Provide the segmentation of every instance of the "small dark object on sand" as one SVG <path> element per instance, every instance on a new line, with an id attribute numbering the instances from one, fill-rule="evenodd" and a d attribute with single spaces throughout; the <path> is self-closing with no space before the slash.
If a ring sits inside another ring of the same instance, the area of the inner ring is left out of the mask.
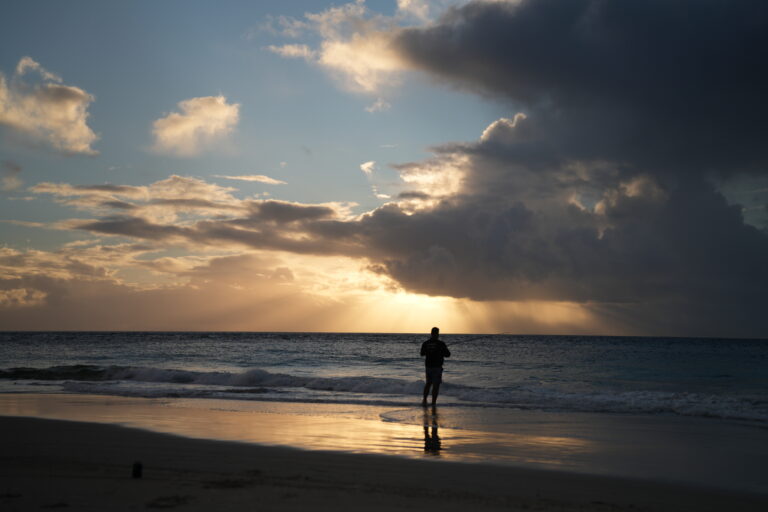
<path id="1" fill-rule="evenodd" d="M 143 468 L 143 464 L 139 461 L 137 461 L 133 463 L 132 470 L 132 478 L 137 479 L 142 478 Z"/>

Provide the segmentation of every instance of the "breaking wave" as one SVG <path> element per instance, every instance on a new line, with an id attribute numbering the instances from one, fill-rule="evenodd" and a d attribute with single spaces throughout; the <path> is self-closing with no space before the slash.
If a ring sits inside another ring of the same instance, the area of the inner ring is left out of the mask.
<path id="1" fill-rule="evenodd" d="M 247 400 L 401 405 L 413 404 L 414 396 L 420 396 L 423 381 L 357 376 L 330 377 L 300 376 L 255 369 L 239 372 L 210 372 L 144 367 L 120 366 L 68 365 L 43 368 L 18 368 L 0 369 L 0 379 L 28 384 L 49 382 L 68 392 L 151 397 L 216 398 Z M 528 384 L 499 388 L 485 388 L 445 383 L 442 389 L 445 396 L 453 399 L 442 404 L 447 407 L 501 407 L 558 411 L 647 414 L 671 414 L 768 422 L 768 400 L 763 396 L 741 397 L 696 393 L 656 391 L 625 391 L 621 392 L 560 390 Z"/>

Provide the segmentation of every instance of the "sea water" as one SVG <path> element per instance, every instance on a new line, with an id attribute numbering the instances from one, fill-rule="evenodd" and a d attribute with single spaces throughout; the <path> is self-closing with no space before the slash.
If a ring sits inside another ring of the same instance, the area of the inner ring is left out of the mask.
<path id="1" fill-rule="evenodd" d="M 423 364 L 419 351 L 426 334 L 369 334 L 189 332 L 8 332 L 0 334 L 0 393 L 69 393 L 161 398 L 178 398 L 297 403 L 352 404 L 406 408 L 420 403 L 423 384 Z M 453 356 L 446 361 L 439 402 L 442 408 L 457 410 L 455 417 L 472 417 L 474 411 L 484 411 L 484 417 L 494 417 L 493 411 L 517 410 L 657 416 L 697 417 L 768 424 L 768 341 L 762 340 L 579 336 L 444 335 Z M 385 420 L 399 421 L 394 412 Z"/>

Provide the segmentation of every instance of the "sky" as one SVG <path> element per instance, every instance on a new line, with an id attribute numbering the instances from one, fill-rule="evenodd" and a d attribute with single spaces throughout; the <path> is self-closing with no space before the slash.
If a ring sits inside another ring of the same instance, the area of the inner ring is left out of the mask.
<path id="1" fill-rule="evenodd" d="M 27 330 L 174 330 L 424 332 L 438 324 L 443 332 L 736 337 L 768 337 L 768 200 L 767 91 L 768 5 L 760 1 L 669 0 L 503 0 L 203 1 L 67 2 L 27 0 L 4 5 L 0 28 L 0 328 Z"/>

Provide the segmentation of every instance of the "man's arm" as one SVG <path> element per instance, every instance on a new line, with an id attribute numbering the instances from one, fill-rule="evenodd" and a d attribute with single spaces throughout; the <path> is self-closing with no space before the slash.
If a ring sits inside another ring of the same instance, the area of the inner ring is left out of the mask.
<path id="1" fill-rule="evenodd" d="M 425 351 L 426 342 L 424 342 L 421 347 L 420 354 L 422 357 L 426 355 L 426 349 Z"/>
<path id="2" fill-rule="evenodd" d="M 443 356 L 448 358 L 452 355 L 451 354 L 446 344 L 444 342 L 443 345 Z"/>

